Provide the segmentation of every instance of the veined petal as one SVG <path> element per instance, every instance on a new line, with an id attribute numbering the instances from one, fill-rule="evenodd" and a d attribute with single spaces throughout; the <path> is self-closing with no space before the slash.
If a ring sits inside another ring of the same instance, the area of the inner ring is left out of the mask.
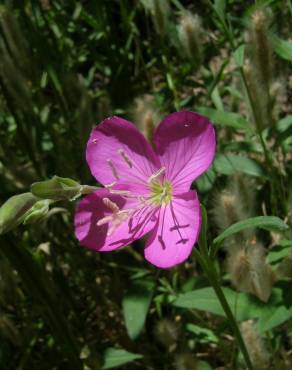
<path id="1" fill-rule="evenodd" d="M 86 158 L 91 171 L 93 175 L 101 184 L 105 185 L 116 182 L 119 185 L 127 185 L 143 192 L 148 177 L 152 175 L 160 166 L 159 159 L 150 145 L 134 125 L 130 122 L 118 117 L 109 117 L 93 129 L 87 145 Z"/>
<path id="2" fill-rule="evenodd" d="M 154 135 L 154 141 L 156 152 L 160 158 L 161 166 L 166 166 L 166 178 L 172 182 L 175 193 L 178 194 L 189 190 L 192 182 L 209 168 L 214 158 L 216 145 L 215 131 L 212 125 L 208 119 L 196 113 L 184 111 L 174 113 L 166 117 L 159 125 Z"/>
<path id="3" fill-rule="evenodd" d="M 201 224 L 201 219 L 200 206 L 196 191 L 190 191 L 181 195 L 175 196 L 171 202 L 160 209 L 159 219 L 155 229 L 151 232 L 144 251 L 145 257 L 152 264 L 160 268 L 169 268 L 185 261 L 189 256 L 198 238 Z"/>
<path id="4" fill-rule="evenodd" d="M 138 199 L 127 199 L 118 195 L 114 195 L 105 189 L 100 189 L 83 198 L 80 202 L 76 210 L 75 217 L 75 235 L 82 245 L 86 247 L 97 251 L 104 252 L 114 250 L 128 245 L 148 232 L 153 229 L 157 221 L 157 209 L 147 206 L 142 206 Z M 98 226 L 98 221 L 103 220 L 105 221 L 113 215 L 112 211 L 105 203 L 105 198 L 112 202 L 122 211 L 133 210 L 127 218 L 114 230 L 112 234 L 108 235 L 109 230 L 113 226 L 111 221 Z"/>

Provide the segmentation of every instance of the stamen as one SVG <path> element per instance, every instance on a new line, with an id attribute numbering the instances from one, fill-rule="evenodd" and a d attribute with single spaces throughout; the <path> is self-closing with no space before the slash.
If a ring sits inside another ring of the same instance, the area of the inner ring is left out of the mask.
<path id="1" fill-rule="evenodd" d="M 164 199 L 167 195 L 167 189 L 164 187 L 161 194 L 161 198 L 160 198 L 162 202 Z"/>
<path id="2" fill-rule="evenodd" d="M 97 226 L 101 226 L 110 222 L 111 220 L 112 222 L 112 216 L 105 216 L 105 217 L 99 220 L 98 221 L 96 224 Z"/>
<path id="3" fill-rule="evenodd" d="M 116 203 L 112 202 L 109 198 L 103 198 L 102 200 L 105 206 L 110 209 L 113 213 L 117 213 L 120 210 Z"/>
<path id="4" fill-rule="evenodd" d="M 119 176 L 118 175 L 117 171 L 112 161 L 113 160 L 108 159 L 107 162 L 109 165 L 112 171 L 113 175 L 116 179 L 116 180 L 120 180 Z"/>
<path id="5" fill-rule="evenodd" d="M 123 149 L 118 149 L 118 154 L 120 154 L 125 161 L 129 166 L 131 168 L 133 167 L 133 163 L 132 162 L 128 156 L 124 151 Z"/>
<path id="6" fill-rule="evenodd" d="M 130 191 L 124 190 L 119 190 L 109 189 L 109 192 L 112 194 L 123 195 L 127 195 L 131 192 Z"/>
<path id="7" fill-rule="evenodd" d="M 127 219 L 128 215 L 128 212 L 124 212 L 122 211 L 117 213 L 112 216 L 112 221 L 111 225 L 108 230 L 107 232 L 107 236 L 111 236 L 116 229 L 120 226 L 123 221 Z M 127 211 L 126 209 L 125 211 Z"/>
<path id="8" fill-rule="evenodd" d="M 166 168 L 165 167 L 161 167 L 163 168 L 160 168 L 157 172 L 153 174 L 148 178 L 147 182 L 150 183 L 154 180 L 155 180 L 161 175 L 165 172 Z"/>
<path id="9" fill-rule="evenodd" d="M 104 184 L 105 188 L 112 188 L 115 184 L 116 186 L 116 181 L 113 182 L 109 184 L 105 184 L 105 186 Z"/>
<path id="10" fill-rule="evenodd" d="M 128 215 L 135 211 L 137 209 L 131 208 L 127 208 L 129 209 L 122 210 L 121 209 L 118 213 L 118 215 L 126 214 Z"/>

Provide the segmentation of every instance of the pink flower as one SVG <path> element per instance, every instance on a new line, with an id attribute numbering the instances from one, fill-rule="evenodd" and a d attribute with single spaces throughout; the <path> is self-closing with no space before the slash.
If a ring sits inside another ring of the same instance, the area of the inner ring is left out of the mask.
<path id="1" fill-rule="evenodd" d="M 214 128 L 208 120 L 196 113 L 184 111 L 169 115 L 160 123 L 154 135 L 154 149 L 132 123 L 118 117 L 110 117 L 93 129 L 87 145 L 86 156 L 88 164 L 93 175 L 105 188 L 98 190 L 82 199 L 77 208 L 75 219 L 75 235 L 83 246 L 101 252 L 112 251 L 128 245 L 149 232 L 144 253 L 147 260 L 154 265 L 161 268 L 169 268 L 186 260 L 198 238 L 201 224 L 200 207 L 196 191 L 190 189 L 192 182 L 208 169 L 214 158 L 216 144 Z"/>

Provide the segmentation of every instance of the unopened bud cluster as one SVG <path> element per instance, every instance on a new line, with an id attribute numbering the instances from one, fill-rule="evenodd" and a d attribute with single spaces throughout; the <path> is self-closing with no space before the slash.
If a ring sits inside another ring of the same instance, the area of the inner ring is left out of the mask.
<path id="1" fill-rule="evenodd" d="M 168 26 L 170 9 L 169 2 L 168 0 L 141 0 L 141 1 L 145 8 L 150 14 L 156 31 L 159 35 L 163 37 L 166 34 Z"/>
<path id="2" fill-rule="evenodd" d="M 256 296 L 261 300 L 265 302 L 269 299 L 274 281 L 274 274 L 270 266 L 266 261 L 264 246 L 257 242 L 253 229 L 249 228 L 242 231 L 227 239 L 225 246 L 227 253 L 227 270 L 230 275 L 231 283 L 240 291 L 250 293 Z M 255 203 L 254 198 L 253 184 L 246 178 L 240 175 L 236 175 L 224 191 L 217 195 L 216 204 L 214 211 L 215 221 L 219 228 L 223 230 L 235 223 L 249 218 L 253 216 Z"/>
<path id="3" fill-rule="evenodd" d="M 162 319 L 156 324 L 155 331 L 155 335 L 157 339 L 164 347 L 170 351 L 174 349 L 176 346 L 178 338 L 179 332 L 178 324 L 168 319 Z"/>
<path id="4" fill-rule="evenodd" d="M 202 41 L 201 22 L 199 16 L 195 15 L 188 11 L 185 11 L 181 17 L 178 24 L 178 34 L 181 48 L 186 57 L 188 57 L 191 62 L 197 67 L 201 66 L 202 60 L 202 44 L 201 39 Z"/>
<path id="5" fill-rule="evenodd" d="M 146 94 L 142 96 L 135 99 L 134 105 L 131 111 L 131 113 L 133 120 L 137 124 L 139 128 L 151 144 L 154 132 L 156 125 L 160 122 L 161 118 L 159 111 L 155 103 L 155 98 L 151 95 Z"/>
<path id="6" fill-rule="evenodd" d="M 252 363 L 255 370 L 265 370 L 269 369 L 270 361 L 270 357 L 263 340 L 259 335 L 257 331 L 255 322 L 251 320 L 247 320 L 241 324 L 241 332 L 248 352 Z"/>
<path id="7" fill-rule="evenodd" d="M 255 119 L 260 125 L 262 129 L 271 124 L 272 114 L 271 84 L 273 77 L 273 54 L 271 44 L 269 37 L 270 17 L 267 9 L 259 9 L 252 15 L 248 32 L 248 51 L 249 57 L 244 66 L 244 71 L 252 99 L 255 103 Z"/>

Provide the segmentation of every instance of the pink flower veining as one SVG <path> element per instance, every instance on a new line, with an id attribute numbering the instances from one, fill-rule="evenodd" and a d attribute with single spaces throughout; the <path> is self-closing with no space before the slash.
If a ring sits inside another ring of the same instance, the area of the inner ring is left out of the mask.
<path id="1" fill-rule="evenodd" d="M 158 126 L 154 135 L 154 146 L 152 147 L 132 123 L 118 117 L 110 117 L 93 129 L 87 145 L 86 156 L 88 164 L 93 175 L 104 187 L 88 195 L 80 201 L 75 214 L 75 235 L 83 246 L 101 252 L 107 252 L 121 248 L 149 233 L 144 252 L 146 260 L 160 268 L 170 268 L 186 260 L 198 238 L 201 224 L 200 206 L 196 191 L 190 189 L 192 182 L 208 169 L 214 158 L 216 144 L 214 128 L 208 120 L 196 113 L 185 111 L 170 114 Z"/>

